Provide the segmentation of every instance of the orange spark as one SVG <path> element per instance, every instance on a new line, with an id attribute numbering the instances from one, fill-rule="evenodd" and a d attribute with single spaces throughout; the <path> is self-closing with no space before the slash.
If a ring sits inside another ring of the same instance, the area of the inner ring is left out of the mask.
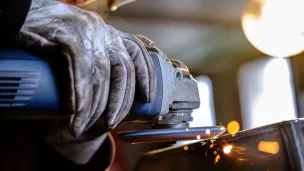
<path id="1" fill-rule="evenodd" d="M 233 147 L 231 146 L 233 145 L 228 145 L 223 148 L 223 152 L 226 154 L 229 154 L 231 151 Z"/>
<path id="2" fill-rule="evenodd" d="M 232 121 L 228 124 L 227 128 L 228 132 L 233 136 L 240 130 L 240 126 L 238 122 L 236 121 Z"/>
<path id="3" fill-rule="evenodd" d="M 208 136 L 211 132 L 210 129 L 208 129 L 205 131 Z"/>
<path id="4" fill-rule="evenodd" d="M 201 142 L 201 144 L 202 146 L 207 144 L 207 142 Z"/>
<path id="5" fill-rule="evenodd" d="M 265 142 L 261 141 L 258 145 L 258 146 L 259 151 L 266 152 L 264 153 L 277 154 L 279 151 L 279 143 L 277 142 Z"/>
<path id="6" fill-rule="evenodd" d="M 118 7 L 114 5 L 113 7 L 112 5 L 111 9 L 110 7 L 111 11 L 115 11 L 119 8 Z"/>
<path id="7" fill-rule="evenodd" d="M 220 155 L 217 155 L 215 159 L 214 164 L 218 163 L 220 159 Z"/>
<path id="8" fill-rule="evenodd" d="M 188 150 L 188 146 L 184 146 L 184 150 L 187 151 Z"/>

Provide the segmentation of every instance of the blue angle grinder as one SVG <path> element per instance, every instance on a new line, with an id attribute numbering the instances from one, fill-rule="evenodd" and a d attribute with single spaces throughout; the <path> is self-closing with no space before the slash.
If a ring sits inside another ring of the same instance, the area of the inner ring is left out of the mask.
<path id="1" fill-rule="evenodd" d="M 57 62 L 53 64 L 47 58 L 36 55 L 20 50 L 0 50 L 0 118 L 15 119 L 63 119 L 68 117 L 66 114 L 66 99 L 68 90 L 67 87 L 68 74 L 66 70 L 64 62 Z M 154 66 L 157 77 L 157 89 L 155 97 L 152 102 L 148 103 L 141 101 L 141 99 L 135 92 L 135 99 L 131 109 L 125 120 L 127 122 L 147 123 L 153 125 L 153 128 L 160 129 L 183 129 L 189 127 L 189 122 L 192 121 L 192 111 L 200 106 L 200 101 L 197 83 L 193 78 L 184 64 L 175 60 L 170 60 L 158 49 L 150 50 L 150 55 L 154 63 Z"/>

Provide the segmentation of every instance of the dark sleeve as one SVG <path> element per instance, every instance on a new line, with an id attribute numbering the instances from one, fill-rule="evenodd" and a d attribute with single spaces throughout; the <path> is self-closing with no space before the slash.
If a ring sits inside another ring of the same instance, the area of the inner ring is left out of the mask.
<path id="1" fill-rule="evenodd" d="M 99 171 L 104 170 L 109 167 L 112 163 L 115 152 L 115 144 L 113 139 L 111 135 L 107 137 L 99 149 L 92 158 L 89 163 L 83 165 L 79 165 L 75 164 L 69 160 L 62 156 L 56 151 L 49 147 L 42 135 L 43 135 L 43 123 L 36 121 L 21 121 L 7 120 L 5 121 L 0 121 L 0 131 L 1 135 L 0 148 L 0 171 L 62 171 Z"/>
<path id="2" fill-rule="evenodd" d="M 12 42 L 17 34 L 21 28 L 25 20 L 31 4 L 31 0 L 0 0 L 0 47 L 3 48 L 3 46 L 6 46 Z"/>
<path id="3" fill-rule="evenodd" d="M 112 141 L 111 137 L 108 136 L 104 142 L 96 153 L 90 161 L 90 162 L 84 165 L 78 165 L 73 163 L 62 156 L 51 148 L 45 143 L 42 143 L 42 146 L 38 156 L 39 156 L 37 168 L 37 169 L 34 170 L 41 171 L 67 170 L 78 171 L 96 171 L 105 170 L 110 166 L 113 161 L 113 156 L 115 148 Z"/>

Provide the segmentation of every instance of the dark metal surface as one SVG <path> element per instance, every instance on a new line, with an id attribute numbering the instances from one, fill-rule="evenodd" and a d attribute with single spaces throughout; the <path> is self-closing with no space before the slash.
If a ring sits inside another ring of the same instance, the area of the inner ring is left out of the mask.
<path id="1" fill-rule="evenodd" d="M 200 142 L 186 145 L 187 147 L 183 146 L 165 149 L 149 152 L 143 155 L 139 161 L 135 170 L 140 171 L 144 170 L 147 171 L 151 170 L 166 171 L 186 171 L 191 170 L 222 171 L 226 170 L 241 171 L 297 171 L 304 170 L 304 154 L 303 150 L 304 146 L 304 120 L 292 120 L 265 126 L 240 132 L 234 136 L 230 135 L 226 135 L 221 137 L 214 142 Z M 264 150 L 259 147 L 261 142 L 269 142 L 278 145 L 278 151 L 272 152 L 270 151 L 274 149 L 272 146 L 265 147 Z M 225 154 L 223 149 L 229 145 L 233 146 L 229 154 Z M 267 153 L 267 147 L 269 151 Z"/>

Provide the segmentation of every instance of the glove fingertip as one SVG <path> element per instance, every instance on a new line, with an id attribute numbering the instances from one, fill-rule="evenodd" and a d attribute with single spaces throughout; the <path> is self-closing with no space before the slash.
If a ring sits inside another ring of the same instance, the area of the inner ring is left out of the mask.
<path id="1" fill-rule="evenodd" d="M 151 102 L 152 100 L 151 95 L 148 89 L 144 88 L 142 88 L 141 90 L 142 94 L 141 92 L 142 96 L 142 99 L 146 102 Z"/>
<path id="2" fill-rule="evenodd" d="M 141 93 L 142 97 L 145 102 L 152 102 L 156 94 L 156 77 L 155 75 L 151 73 L 151 76 L 146 78 L 147 80 L 148 78 L 148 84 L 144 84 L 140 86 Z"/>
<path id="3" fill-rule="evenodd" d="M 146 47 L 154 47 L 155 45 L 155 44 L 152 40 L 147 37 L 143 35 L 138 34 L 134 36 L 139 39 L 144 43 Z"/>
<path id="4" fill-rule="evenodd" d="M 137 86 L 136 87 L 137 97 L 138 95 L 142 96 L 140 97 L 143 102 L 151 102 L 153 98 L 153 92 L 151 92 L 151 78 L 149 77 L 147 72 L 139 71 L 137 71 L 137 75 L 136 82 Z"/>
<path id="5" fill-rule="evenodd" d="M 153 62 L 148 51 L 147 51 L 146 47 L 152 47 L 154 46 L 154 42 L 142 35 L 133 36 L 124 34 L 123 38 L 123 42 L 128 52 L 134 63 L 136 71 L 137 83 L 138 87 L 139 87 L 143 102 L 152 102 L 156 93 L 156 75 Z"/>
<path id="6" fill-rule="evenodd" d="M 154 78 L 150 80 L 150 81 L 151 86 L 150 84 L 149 100 L 148 98 L 149 102 L 152 102 L 155 97 L 156 94 L 157 84 L 156 76 L 155 75 L 151 77 Z"/>
<path id="7" fill-rule="evenodd" d="M 72 135 L 76 137 L 77 137 L 81 136 L 84 130 L 84 128 L 78 128 L 73 130 L 73 134 Z"/>
<path id="8" fill-rule="evenodd" d="M 86 126 L 87 125 L 76 126 L 75 124 L 73 125 L 72 126 L 70 130 L 70 132 L 74 137 L 78 137 L 82 135 L 85 130 Z"/>

